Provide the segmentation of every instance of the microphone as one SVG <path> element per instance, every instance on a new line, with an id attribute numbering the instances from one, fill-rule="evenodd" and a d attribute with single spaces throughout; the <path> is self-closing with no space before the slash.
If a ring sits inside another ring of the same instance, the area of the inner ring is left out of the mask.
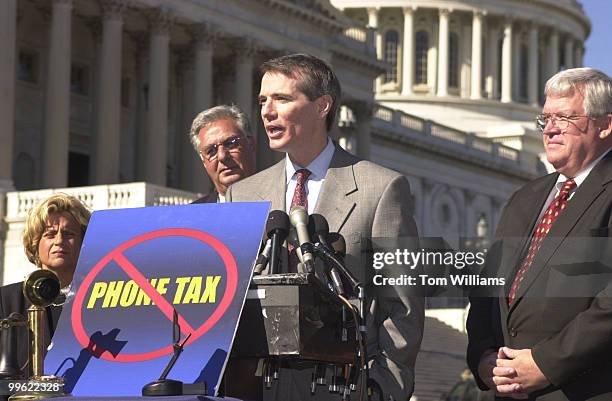
<path id="1" fill-rule="evenodd" d="M 271 254 L 272 244 L 272 239 L 268 238 L 265 245 L 263 250 L 258 257 L 256 263 L 254 270 L 254 274 L 261 274 L 265 268 L 267 264 Z"/>
<path id="2" fill-rule="evenodd" d="M 310 273 L 314 270 L 314 258 L 312 250 L 312 243 L 310 242 L 310 238 L 308 230 L 308 222 L 309 218 L 308 213 L 304 207 L 300 206 L 293 206 L 289 214 L 290 223 L 295 227 L 301 252 L 302 252 L 302 260 L 307 272 Z"/>
<path id="3" fill-rule="evenodd" d="M 361 284 L 359 280 L 354 275 L 344 264 L 343 258 L 346 253 L 346 243 L 342 235 L 338 233 L 330 233 L 329 235 L 333 251 L 321 244 L 316 244 L 315 248 L 318 254 L 319 254 L 330 262 L 330 265 L 336 266 L 342 273 L 350 284 L 354 291 L 357 291 Z"/>
<path id="4" fill-rule="evenodd" d="M 271 247 L 269 260 L 270 264 L 270 274 L 274 274 L 278 273 L 279 255 L 282 243 L 288 235 L 289 229 L 289 217 L 284 211 L 278 210 L 273 210 L 269 215 L 266 226 L 266 231 L 271 243 Z"/>
<path id="5" fill-rule="evenodd" d="M 310 231 L 314 236 L 316 240 L 329 248 L 329 244 L 327 239 L 329 232 L 329 226 L 327 221 L 325 217 L 319 214 L 315 213 L 310 216 L 309 225 Z"/>
<path id="6" fill-rule="evenodd" d="M 344 237 L 340 234 L 335 232 L 329 234 L 328 237 L 330 244 L 330 248 L 334 251 L 336 255 L 343 259 L 346 255 L 346 243 Z"/>
<path id="7" fill-rule="evenodd" d="M 319 244 L 328 249 L 331 248 L 328 241 L 329 231 L 329 226 L 325 217 L 319 214 L 311 214 L 309 222 L 309 226 L 314 237 L 318 239 L 318 244 L 315 245 L 315 250 L 319 256 L 322 256 L 325 261 L 328 268 L 330 278 L 336 292 L 341 295 L 345 295 L 345 292 L 340 273 L 336 267 L 334 262 L 330 263 L 325 256 L 317 247 Z"/>

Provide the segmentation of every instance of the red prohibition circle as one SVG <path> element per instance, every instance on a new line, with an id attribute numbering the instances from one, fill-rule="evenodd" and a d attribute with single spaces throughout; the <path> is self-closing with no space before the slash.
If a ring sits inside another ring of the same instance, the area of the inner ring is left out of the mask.
<path id="1" fill-rule="evenodd" d="M 236 291 L 238 274 L 236 262 L 232 254 L 225 244 L 215 237 L 202 231 L 182 228 L 169 228 L 142 234 L 118 246 L 102 258 L 85 277 L 75 296 L 72 311 L 72 327 L 76 338 L 84 348 L 90 347 L 91 340 L 84 328 L 82 318 L 82 308 L 86 293 L 97 275 L 112 261 L 117 258 L 125 259 L 123 253 L 130 248 L 147 241 L 159 238 L 175 236 L 181 236 L 197 239 L 210 246 L 218 253 L 224 264 L 227 275 L 227 282 L 225 292 L 219 304 L 212 314 L 198 329 L 193 331 L 192 335 L 187 344 L 194 342 L 214 326 L 229 307 Z M 169 345 L 150 352 L 133 354 L 121 353 L 114 356 L 109 352 L 102 353 L 101 358 L 109 361 L 124 362 L 139 362 L 157 358 L 173 353 L 173 345 Z M 161 311 L 170 319 L 168 315 L 171 311 Z M 161 308 L 156 301 L 156 306 Z M 184 327 L 183 322 L 180 327 Z"/>

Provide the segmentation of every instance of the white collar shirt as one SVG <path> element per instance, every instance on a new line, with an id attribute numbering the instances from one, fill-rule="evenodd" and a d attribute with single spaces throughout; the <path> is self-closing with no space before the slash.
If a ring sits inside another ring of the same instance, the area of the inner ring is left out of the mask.
<path id="1" fill-rule="evenodd" d="M 335 151 L 334 143 L 328 137 L 327 145 L 323 150 L 308 166 L 302 167 L 292 162 L 287 153 L 286 156 L 286 212 L 290 211 L 291 204 L 297 183 L 295 172 L 300 169 L 304 168 L 308 169 L 311 173 L 307 181 L 308 214 L 313 214 L 325 177 Z"/>
<path id="2" fill-rule="evenodd" d="M 577 186 L 571 191 L 569 198 L 571 200 L 577 190 L 582 184 L 595 166 L 599 163 L 608 152 L 607 150 L 599 157 L 591 163 L 584 169 L 577 174 L 573 178 Z M 538 223 L 542 216 L 546 210 L 559 193 L 563 186 L 564 182 L 571 178 L 566 176 L 562 174 L 559 174 L 558 178 L 549 195 L 542 209 L 538 218 Z"/>

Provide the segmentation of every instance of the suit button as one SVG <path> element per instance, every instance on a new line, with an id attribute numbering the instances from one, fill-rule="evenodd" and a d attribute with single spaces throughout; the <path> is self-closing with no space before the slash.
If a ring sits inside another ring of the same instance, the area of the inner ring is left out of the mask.
<path id="1" fill-rule="evenodd" d="M 517 332 L 515 328 L 510 328 L 510 329 L 509 333 L 511 337 L 515 337 L 517 336 Z"/>

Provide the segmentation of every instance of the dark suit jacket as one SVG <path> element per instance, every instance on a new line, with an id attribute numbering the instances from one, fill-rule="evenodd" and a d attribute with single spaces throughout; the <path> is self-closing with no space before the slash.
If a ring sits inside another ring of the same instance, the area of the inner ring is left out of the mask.
<path id="1" fill-rule="evenodd" d="M 498 298 L 472 298 L 468 322 L 468 363 L 481 388 L 486 388 L 478 376 L 478 363 L 484 351 L 504 345 L 515 349 L 530 348 L 535 362 L 553 386 L 531 395 L 534 400 L 587 400 L 612 399 L 612 249 L 609 238 L 612 225 L 612 151 L 597 164 L 570 200 L 566 209 L 554 223 L 519 288 L 515 301 L 509 309 L 506 298 L 517 268 L 521 262 L 542 208 L 557 179 L 558 174 L 551 174 L 531 182 L 519 190 L 510 198 L 501 218 L 496 235 L 497 240 L 487 256 L 487 269 L 498 270 L 490 273 L 506 279 L 505 293 Z"/>
<path id="2" fill-rule="evenodd" d="M 192 204 L 207 203 L 217 203 L 218 201 L 218 194 L 216 191 L 212 191 L 212 192 L 203 197 L 200 198 L 192 202 Z"/>
<path id="3" fill-rule="evenodd" d="M 412 216 L 412 200 L 408 181 L 401 174 L 370 162 L 359 159 L 337 146 L 313 211 L 322 215 L 328 220 L 330 232 L 337 232 L 343 235 L 346 241 L 346 265 L 354 270 L 357 277 L 368 277 L 364 270 L 372 269 L 363 262 L 362 239 L 410 237 L 410 248 L 418 248 L 417 228 Z M 424 298 L 416 296 L 403 297 L 375 299 L 370 305 L 368 319 L 368 356 L 372 359 L 370 377 L 378 382 L 385 393 L 393 395 L 395 400 L 407 400 L 412 393 L 414 382 L 414 365 L 422 337 L 424 317 Z M 232 185 L 226 193 L 227 201 L 272 201 L 272 210 L 286 210 L 286 179 L 285 158 L 276 165 Z M 278 399 L 310 399 L 310 374 L 305 374 L 307 380 L 297 380 L 287 383 L 297 391 L 279 394 Z M 317 397 L 323 392 L 318 390 Z"/>
<path id="4" fill-rule="evenodd" d="M 7 318 L 11 313 L 16 312 L 27 318 L 27 309 L 32 305 L 25 297 L 22 292 L 23 282 L 20 282 L 0 287 L 0 318 Z M 46 308 L 46 324 L 42 326 L 46 329 L 44 338 L 45 350 L 48 346 L 55 330 L 62 308 L 61 306 L 50 306 Z M 17 354 L 20 367 L 24 367 L 28 360 L 28 346 L 29 340 L 27 327 L 23 326 L 17 328 L 18 332 L 17 345 Z"/>

